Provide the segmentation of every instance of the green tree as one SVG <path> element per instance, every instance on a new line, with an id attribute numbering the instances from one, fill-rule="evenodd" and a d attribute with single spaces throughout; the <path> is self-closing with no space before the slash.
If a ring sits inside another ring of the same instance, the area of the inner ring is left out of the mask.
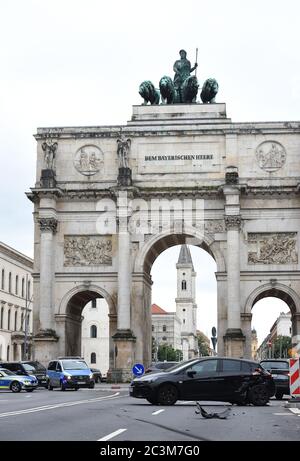
<path id="1" fill-rule="evenodd" d="M 207 342 L 207 338 L 202 332 L 198 332 L 197 337 L 199 353 L 200 356 L 209 356 L 210 354 L 210 350 L 209 345 Z"/>
<path id="2" fill-rule="evenodd" d="M 291 349 L 292 345 L 291 337 L 287 336 L 283 336 L 279 335 L 276 339 L 273 344 L 273 354 L 274 358 L 284 358 L 289 357 L 288 351 Z"/>
<path id="3" fill-rule="evenodd" d="M 182 351 L 181 351 L 177 349 L 175 350 L 172 346 L 165 344 L 158 346 L 158 360 L 161 361 L 165 361 L 163 360 L 170 361 L 181 361 L 183 357 L 182 356 Z"/>

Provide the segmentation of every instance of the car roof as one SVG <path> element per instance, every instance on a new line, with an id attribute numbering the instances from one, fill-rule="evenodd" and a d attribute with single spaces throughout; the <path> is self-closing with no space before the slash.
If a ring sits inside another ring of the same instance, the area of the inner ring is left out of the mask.
<path id="1" fill-rule="evenodd" d="M 288 358 L 284 359 L 285 358 L 277 359 L 269 358 L 271 359 L 263 359 L 259 362 L 261 363 L 262 362 L 271 362 L 269 361 L 276 362 L 288 362 L 289 360 Z"/>

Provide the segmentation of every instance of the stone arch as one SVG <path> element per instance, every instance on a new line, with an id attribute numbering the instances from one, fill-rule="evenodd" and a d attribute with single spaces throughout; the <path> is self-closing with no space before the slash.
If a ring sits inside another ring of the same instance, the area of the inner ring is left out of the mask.
<path id="1" fill-rule="evenodd" d="M 188 228 L 185 228 L 185 232 L 181 233 L 177 233 L 168 231 L 153 235 L 147 240 L 136 255 L 134 266 L 134 272 L 145 272 L 150 273 L 152 265 L 157 257 L 165 250 L 173 246 L 186 243 L 200 247 L 209 253 L 217 263 L 217 272 L 226 272 L 226 267 L 225 258 L 218 245 L 213 239 L 212 237 L 206 234 L 204 235 L 192 227 Z M 189 238 L 194 240 L 188 241 Z"/>
<path id="2" fill-rule="evenodd" d="M 244 307 L 244 314 L 251 314 L 251 310 L 255 303 L 262 299 L 266 297 L 276 297 L 284 301 L 289 306 L 292 315 L 299 314 L 300 312 L 300 298 L 298 294 L 294 290 L 287 286 L 283 284 L 279 283 L 274 283 L 270 282 L 254 289 L 248 297 Z"/>
<path id="3" fill-rule="evenodd" d="M 59 343 L 59 354 L 68 356 L 81 355 L 82 315 L 82 311 L 86 304 L 96 298 L 104 298 L 108 305 L 109 329 L 109 355 L 112 355 L 113 344 L 111 339 L 116 330 L 117 312 L 115 301 L 109 293 L 101 287 L 94 284 L 81 284 L 68 291 L 62 298 L 55 316 L 56 324 L 56 332 L 61 339 Z"/>
<path id="4" fill-rule="evenodd" d="M 115 302 L 111 295 L 105 290 L 103 288 L 96 285 L 89 284 L 89 285 L 82 284 L 75 287 L 66 293 L 61 300 L 59 305 L 57 315 L 66 315 L 70 314 L 70 310 L 73 306 L 76 311 L 76 306 L 83 306 L 82 308 L 90 301 L 98 297 L 105 299 L 108 304 L 109 310 L 109 315 L 117 315 L 117 311 Z M 78 312 L 78 315 L 81 315 L 81 312 Z"/>

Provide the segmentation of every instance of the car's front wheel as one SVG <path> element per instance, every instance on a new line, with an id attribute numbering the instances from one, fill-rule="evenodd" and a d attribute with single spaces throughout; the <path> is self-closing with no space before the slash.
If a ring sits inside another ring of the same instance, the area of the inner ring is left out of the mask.
<path id="1" fill-rule="evenodd" d="M 20 383 L 16 381 L 13 381 L 11 384 L 10 388 L 13 393 L 17 393 L 21 391 L 22 387 Z"/>
<path id="2" fill-rule="evenodd" d="M 263 385 L 258 385 L 260 384 L 253 386 L 250 390 L 248 395 L 250 403 L 251 403 L 255 406 L 264 406 L 268 403 L 269 399 L 269 394 L 267 388 Z"/>
<path id="3" fill-rule="evenodd" d="M 279 391 L 275 393 L 275 396 L 277 400 L 282 400 L 284 393 L 283 392 L 279 392 Z"/>
<path id="4" fill-rule="evenodd" d="M 157 400 L 160 405 L 174 405 L 178 399 L 178 392 L 175 386 L 171 384 L 164 384 L 159 388 L 157 396 Z"/>

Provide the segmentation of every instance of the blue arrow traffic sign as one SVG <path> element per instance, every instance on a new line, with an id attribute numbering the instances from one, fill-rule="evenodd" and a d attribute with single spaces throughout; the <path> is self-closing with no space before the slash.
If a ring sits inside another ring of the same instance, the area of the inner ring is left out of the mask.
<path id="1" fill-rule="evenodd" d="M 143 365 L 138 363 L 136 364 L 132 367 L 132 373 L 136 376 L 141 376 L 143 375 L 145 370 Z"/>

